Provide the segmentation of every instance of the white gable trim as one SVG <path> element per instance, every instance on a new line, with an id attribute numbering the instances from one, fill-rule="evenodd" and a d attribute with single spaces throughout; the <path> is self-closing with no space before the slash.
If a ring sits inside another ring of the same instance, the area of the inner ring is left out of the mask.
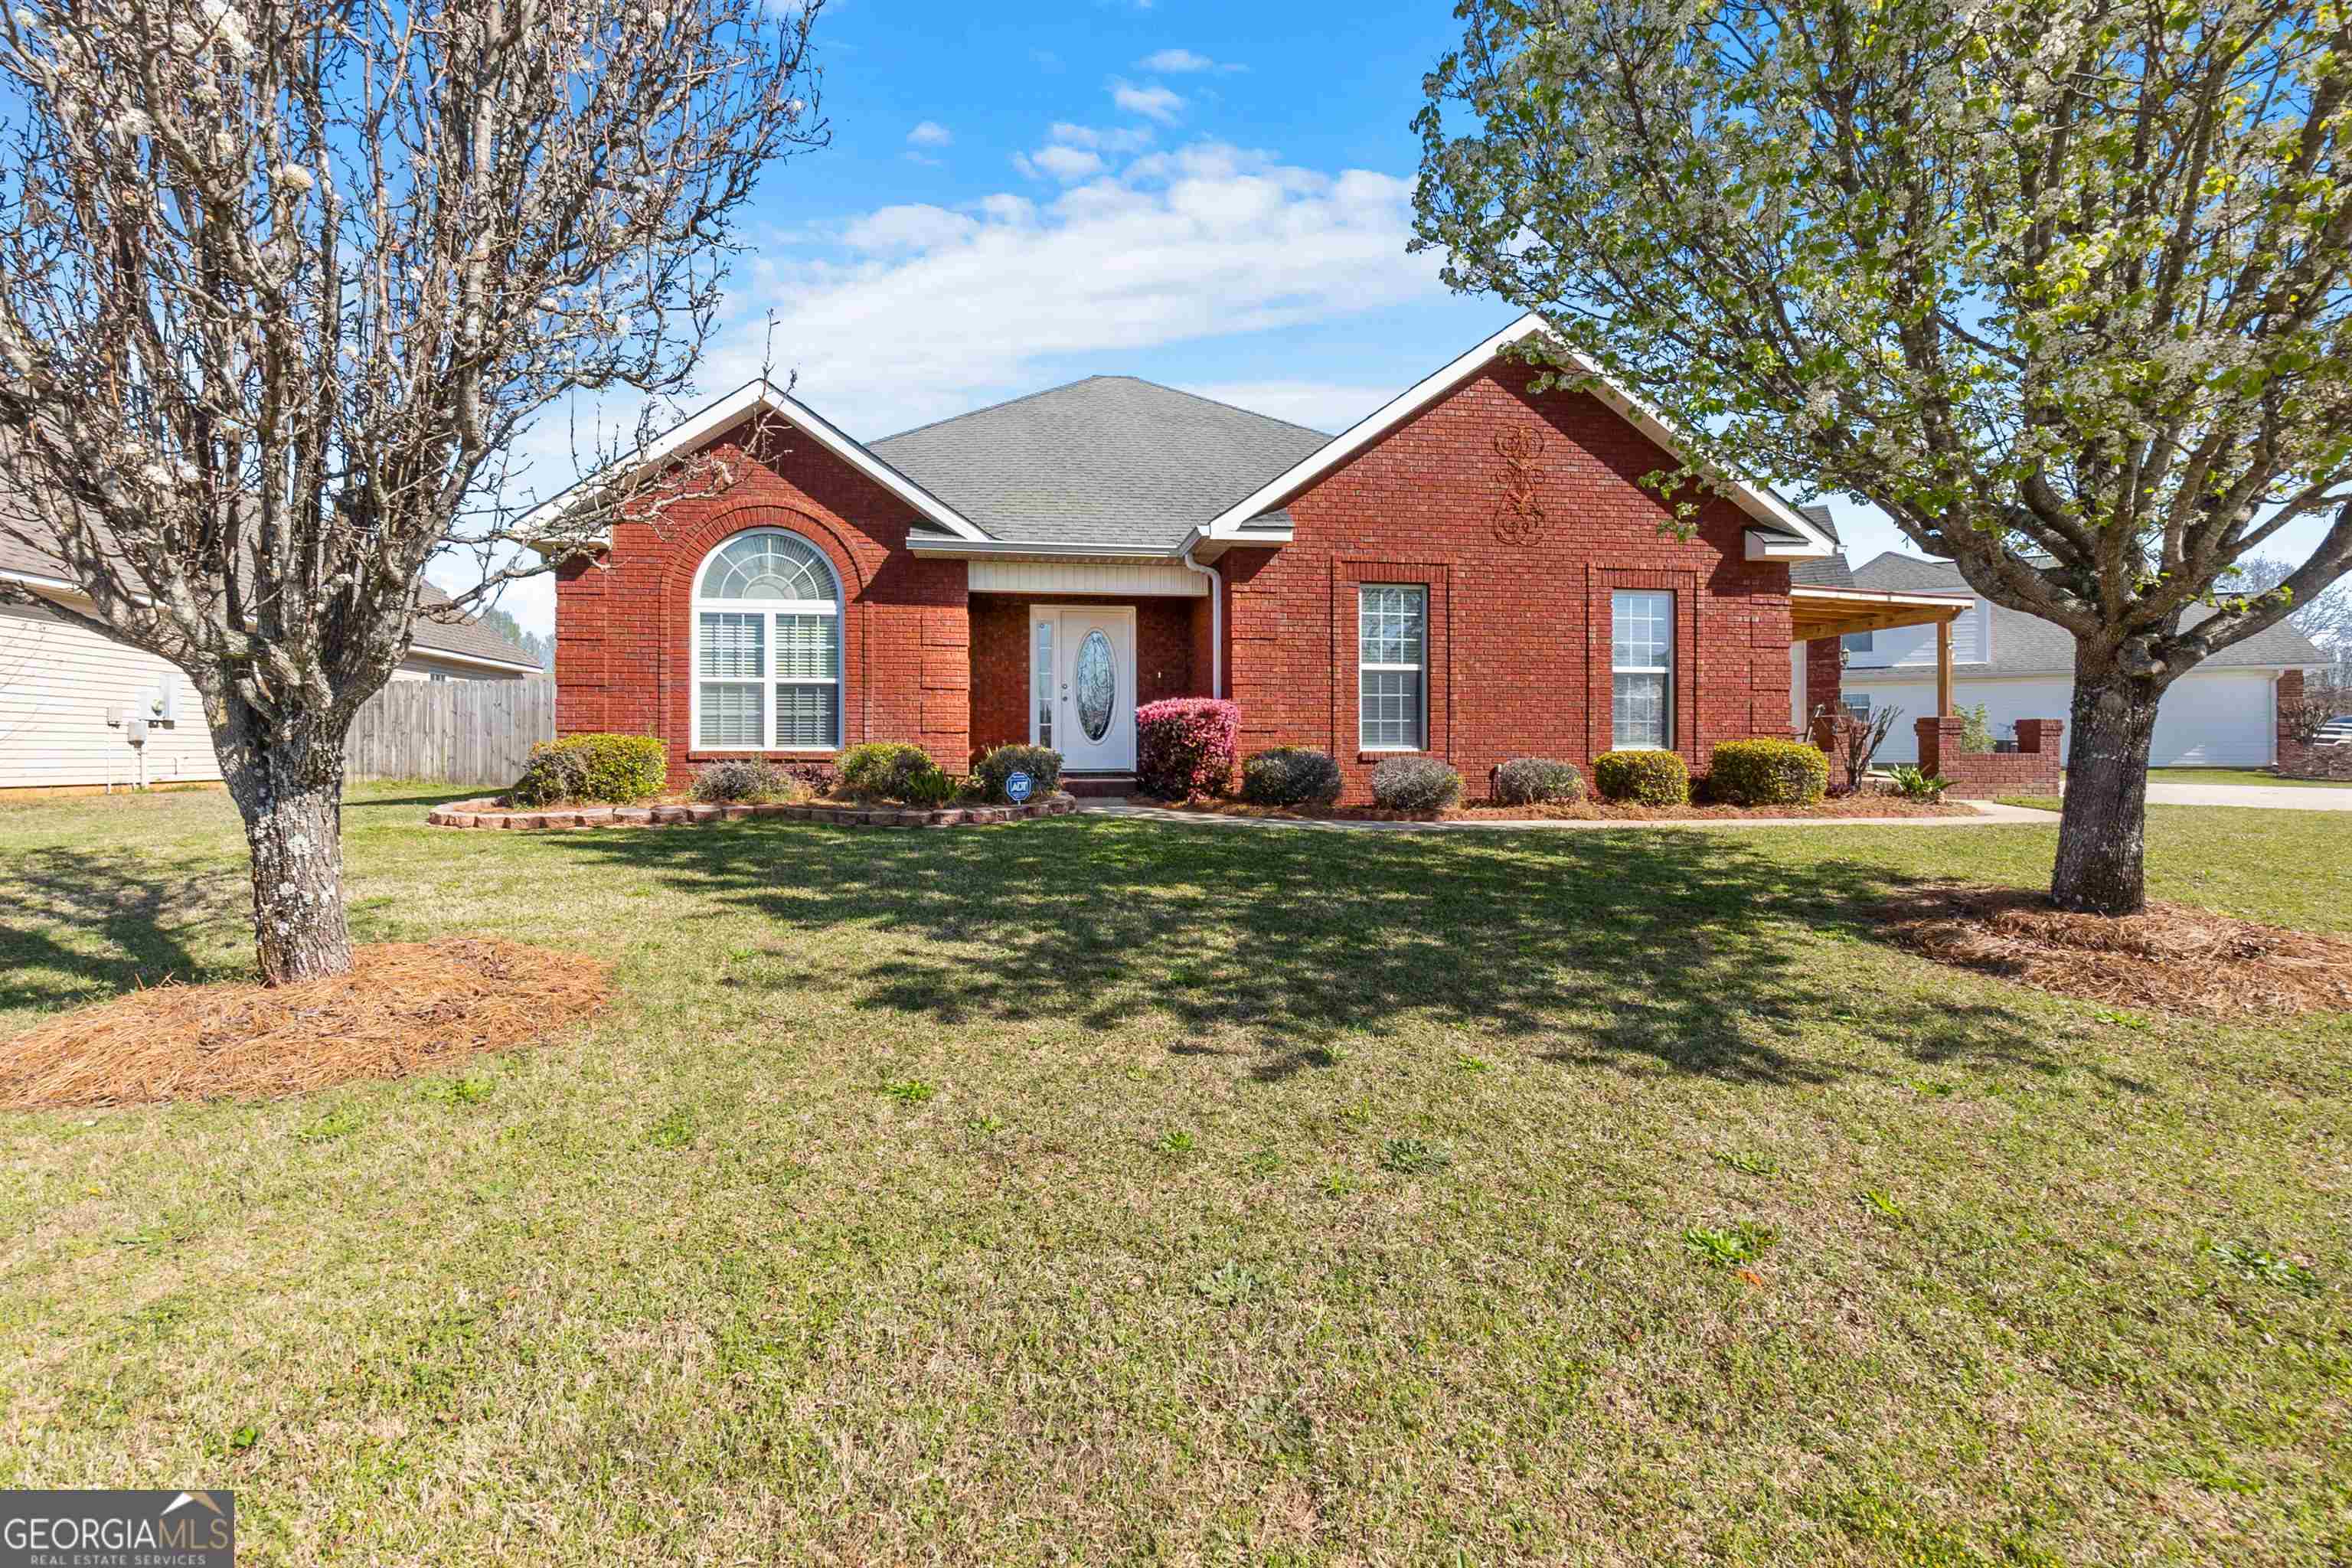
<path id="1" fill-rule="evenodd" d="M 1549 330 L 1541 318 L 1530 311 L 1412 387 L 1340 436 L 1221 513 L 1198 531 L 1200 538 L 1233 539 L 1249 520 L 1283 506 L 1305 488 L 1365 449 L 1478 373 L 1504 351 Z M 1724 481 L 1729 497 L 1755 520 L 1803 540 L 1807 548 L 1772 551 L 1772 559 L 1824 558 L 1835 553 L 1836 546 L 1817 526 L 1768 491 L 1727 476 Z M 1688 460 L 1683 442 L 1654 411 L 1609 379 L 1583 355 L 1569 355 L 1573 369 L 1589 378 L 1587 389 L 1675 458 Z"/>
<path id="2" fill-rule="evenodd" d="M 777 414 L 841 459 L 912 507 L 929 521 L 968 541 L 984 541 L 989 537 L 967 519 L 803 404 L 763 379 L 752 380 L 691 416 L 652 442 L 643 453 L 585 478 L 526 514 L 519 526 L 525 531 L 551 526 L 583 490 L 622 476 L 635 478 L 688 451 L 762 409 Z"/>

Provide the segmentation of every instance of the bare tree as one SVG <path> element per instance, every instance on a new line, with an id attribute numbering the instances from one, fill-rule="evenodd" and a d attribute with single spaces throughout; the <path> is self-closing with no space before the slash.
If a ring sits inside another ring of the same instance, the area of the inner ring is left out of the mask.
<path id="1" fill-rule="evenodd" d="M 809 33 L 821 0 L 773 12 L 756 0 L 15 0 L 0 13 L 0 69 L 18 103 L 0 132 L 0 531 L 57 556 L 84 598 L 43 597 L 57 613 L 172 661 L 192 678 L 249 839 L 259 968 L 271 984 L 349 968 L 338 823 L 345 730 L 408 651 L 424 566 L 438 551 L 471 550 L 486 566 L 460 609 L 587 546 L 632 498 L 614 486 L 586 495 L 522 555 L 503 457 L 534 417 L 573 393 L 682 391 L 711 331 L 738 215 L 769 163 L 824 142 Z"/>

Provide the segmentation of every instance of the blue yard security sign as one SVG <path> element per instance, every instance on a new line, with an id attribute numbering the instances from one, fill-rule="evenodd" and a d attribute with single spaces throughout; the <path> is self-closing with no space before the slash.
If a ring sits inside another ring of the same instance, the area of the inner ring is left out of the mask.
<path id="1" fill-rule="evenodd" d="M 1014 771 L 1007 775 L 1004 782 L 1004 792 L 1008 800 L 1016 805 L 1025 803 L 1032 795 L 1034 786 L 1032 776 L 1024 771 Z"/>

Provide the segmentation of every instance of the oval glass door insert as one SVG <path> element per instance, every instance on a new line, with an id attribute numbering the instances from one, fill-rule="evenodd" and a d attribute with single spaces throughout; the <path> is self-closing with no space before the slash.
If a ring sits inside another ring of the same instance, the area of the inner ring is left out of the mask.
<path id="1" fill-rule="evenodd" d="M 1115 668 L 1110 642 L 1100 629 L 1089 631 L 1082 642 L 1076 658 L 1075 675 L 1076 717 L 1087 740 L 1100 742 L 1110 726 L 1115 704 Z"/>

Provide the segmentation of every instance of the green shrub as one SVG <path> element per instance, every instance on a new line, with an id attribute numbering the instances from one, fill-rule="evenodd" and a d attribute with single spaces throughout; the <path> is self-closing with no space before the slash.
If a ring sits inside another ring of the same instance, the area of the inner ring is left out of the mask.
<path id="1" fill-rule="evenodd" d="M 1915 765 L 1902 764 L 1892 768 L 1890 775 L 1896 793 L 1906 799 L 1933 803 L 1940 800 L 1951 783 L 1940 776 L 1929 775 Z"/>
<path id="2" fill-rule="evenodd" d="M 1328 805 L 1337 801 L 1343 786 L 1339 765 L 1328 754 L 1313 749 L 1284 747 L 1254 753 L 1244 762 L 1242 796 L 1252 804 L 1273 806 Z"/>
<path id="3" fill-rule="evenodd" d="M 1956 715 L 1963 721 L 1958 750 L 1970 753 L 1990 753 L 1997 751 L 1996 741 L 1990 725 L 1987 704 L 1980 702 L 1970 708 L 1960 708 Z"/>
<path id="4" fill-rule="evenodd" d="M 1828 756 L 1816 746 L 1787 740 L 1766 738 L 1720 743 L 1713 751 L 1707 784 L 1713 799 L 1741 806 L 1811 805 L 1825 795 L 1829 774 Z"/>
<path id="5" fill-rule="evenodd" d="M 1030 800 L 1041 800 L 1056 793 L 1064 763 L 1061 753 L 1052 748 L 1024 744 L 1007 744 L 993 748 L 982 756 L 972 771 L 988 801 L 1005 802 L 1004 784 L 1014 771 L 1029 773 L 1034 788 Z"/>
<path id="6" fill-rule="evenodd" d="M 521 775 L 507 794 L 513 805 L 530 807 L 578 802 L 629 804 L 656 796 L 666 785 L 668 772 L 666 743 L 651 736 L 584 732 L 535 744 Z"/>
<path id="7" fill-rule="evenodd" d="M 1436 758 L 1423 756 L 1402 756 L 1385 760 L 1373 769 L 1370 786 L 1375 805 L 1384 809 L 1424 814 L 1440 812 L 1459 804 L 1464 792 L 1463 779 L 1455 769 Z"/>
<path id="8" fill-rule="evenodd" d="M 1606 752 L 1592 760 L 1592 785 L 1603 798 L 1614 802 L 1664 806 L 1686 804 L 1690 797 L 1688 771 L 1679 754 L 1662 749 Z"/>
<path id="9" fill-rule="evenodd" d="M 902 742 L 871 742 L 854 747 L 843 753 L 838 763 L 837 791 L 845 795 L 925 805 L 943 805 L 956 795 L 956 781 L 937 765 L 920 747 Z"/>
<path id="10" fill-rule="evenodd" d="M 729 759 L 707 764 L 697 773 L 688 790 L 694 799 L 708 803 L 728 803 L 803 799 L 808 793 L 808 786 L 776 764 L 761 759 Z"/>
<path id="11" fill-rule="evenodd" d="M 1582 799 L 1586 786 L 1581 773 L 1572 764 L 1547 759 L 1528 758 L 1507 761 L 1493 771 L 1492 798 L 1497 805 L 1572 804 Z"/>

